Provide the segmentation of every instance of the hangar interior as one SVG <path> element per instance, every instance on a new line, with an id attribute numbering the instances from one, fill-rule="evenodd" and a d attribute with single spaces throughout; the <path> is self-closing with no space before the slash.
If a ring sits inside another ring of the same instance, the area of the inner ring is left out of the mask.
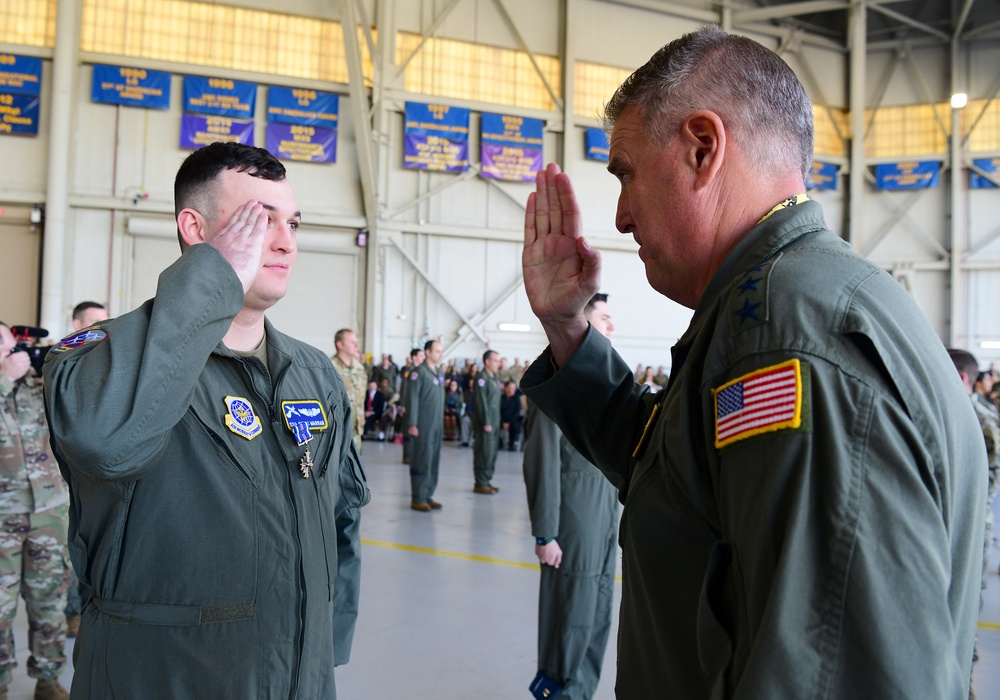
<path id="1" fill-rule="evenodd" d="M 69 330 L 71 309 L 79 300 L 99 300 L 118 316 L 154 294 L 157 274 L 177 256 L 171 182 L 187 151 L 180 144 L 184 76 L 255 83 L 257 145 L 263 145 L 271 86 L 333 93 L 339 96 L 335 163 L 285 162 L 302 211 L 297 268 L 287 297 L 268 316 L 282 330 L 332 354 L 335 329 L 356 328 L 364 352 L 402 356 L 428 338 L 439 338 L 448 357 L 477 357 L 486 345 L 509 357 L 534 358 L 546 342 L 521 285 L 520 244 L 525 203 L 532 184 L 483 178 L 480 156 L 483 113 L 542 120 L 544 160 L 559 162 L 578 188 L 588 240 L 604 255 L 603 287 L 614 304 L 615 344 L 628 364 L 670 365 L 669 348 L 686 327 L 691 312 L 654 293 L 643 281 L 635 244 L 613 228 L 618 185 L 585 150 L 585 130 L 601 126 L 600 109 L 620 82 L 664 43 L 709 21 L 751 37 L 777 51 L 799 75 L 815 107 L 816 161 L 835 168 L 836 185 L 809 192 L 823 204 L 829 226 L 889 272 L 912 294 L 944 343 L 970 349 L 983 365 L 1000 359 L 1000 221 L 1000 175 L 1000 5 L 982 0 L 724 0 L 312 0 L 205 2 L 182 0 L 0 0 L 0 60 L 16 55 L 42 59 L 37 135 L 0 135 L 0 318 L 9 323 L 39 323 L 57 337 Z M 526 571 L 528 526 L 516 455 L 502 455 L 497 478 L 505 493 L 485 506 L 469 494 L 468 453 L 445 449 L 441 491 L 449 507 L 433 526 L 406 510 L 407 478 L 391 445 L 376 445 L 364 457 L 379 497 L 366 511 L 366 589 L 354 660 L 341 676 L 343 697 L 433 697 L 442 680 L 496 698 L 522 693 L 532 673 L 535 573 Z M 407 102 L 470 110 L 468 170 L 458 173 L 405 168 Z M 94 102 L 91 88 L 96 64 L 170 73 L 170 98 L 165 109 L 147 109 Z M 1000 600 L 995 575 L 983 619 L 989 621 L 976 684 L 982 698 L 1000 694 Z M 906 173 L 927 162 L 935 186 L 889 190 L 879 185 L 877 166 L 894 164 Z M 612 697 L 614 652 L 607 654 L 599 697 Z M 498 625 L 485 641 L 474 620 Z M 399 663 L 385 674 L 386 657 Z"/>
<path id="2" fill-rule="evenodd" d="M 813 190 L 832 228 L 892 274 L 911 292 L 945 343 L 970 348 L 984 364 L 999 357 L 1000 324 L 992 301 L 1000 290 L 1000 231 L 993 215 L 999 198 L 990 164 L 1000 153 L 1000 82 L 994 69 L 1000 54 L 1000 12 L 994 3 L 963 1 L 668 2 L 657 0 L 288 0 L 278 8 L 269 2 L 205 3 L 182 0 L 1 0 L 0 53 L 42 58 L 41 102 L 37 136 L 0 135 L 4 161 L 15 165 L 0 172 L 0 224 L 6 256 L 2 279 L 3 317 L 13 323 L 38 321 L 56 336 L 68 330 L 72 306 L 85 298 L 105 302 L 116 316 L 153 295 L 157 273 L 176 256 L 171 179 L 187 151 L 179 146 L 184 75 L 256 83 L 255 127 L 262 146 L 269 85 L 332 92 L 340 97 L 335 163 L 286 162 L 303 214 L 298 267 L 288 298 L 270 314 L 277 325 L 331 353 L 336 328 L 355 327 L 365 352 L 401 355 L 427 338 L 441 338 L 448 357 L 477 357 L 486 344 L 508 356 L 533 357 L 545 344 L 520 283 L 519 247 L 524 206 L 532 184 L 481 177 L 480 124 L 484 112 L 543 120 L 544 160 L 559 162 L 578 187 L 588 237 L 604 256 L 603 286 L 616 302 L 617 345 L 627 362 L 669 365 L 669 347 L 686 326 L 690 312 L 632 281 L 641 270 L 634 242 L 613 228 L 618 187 L 599 161 L 585 157 L 585 129 L 601 126 L 600 108 L 623 78 L 669 39 L 708 21 L 751 36 L 777 51 L 798 73 L 815 106 L 816 162 L 835 168 L 835 188 Z M 404 113 L 408 101 L 470 109 L 468 170 L 458 173 L 404 168 Z M 167 109 L 145 109 L 93 102 L 90 89 L 95 63 L 169 72 L 172 90 Z M 935 187 L 881 190 L 874 176 L 878 165 L 936 163 Z M 955 93 L 968 95 L 965 107 L 950 106 Z M 987 187 L 969 186 L 973 174 Z"/>

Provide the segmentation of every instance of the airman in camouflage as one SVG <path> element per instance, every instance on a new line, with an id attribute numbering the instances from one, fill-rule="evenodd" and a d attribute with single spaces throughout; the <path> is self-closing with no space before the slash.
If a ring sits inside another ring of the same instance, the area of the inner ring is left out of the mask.
<path id="1" fill-rule="evenodd" d="M 67 660 L 64 653 L 66 626 L 64 610 L 70 577 L 66 553 L 69 493 L 50 448 L 42 395 L 42 381 L 29 373 L 30 367 L 26 353 L 12 352 L 15 342 L 9 328 L 0 323 L 0 698 L 5 697 L 16 661 L 12 628 L 19 594 L 25 599 L 29 623 L 29 647 L 28 675 L 38 680 L 35 698 L 67 698 L 69 694 L 57 683 Z"/>
<path id="2" fill-rule="evenodd" d="M 360 455 L 362 444 L 362 437 L 364 430 L 364 407 L 365 393 L 367 386 L 367 373 L 359 354 L 359 345 L 357 336 L 352 330 L 344 328 L 337 331 L 335 335 L 336 354 L 331 357 L 331 361 L 340 375 L 347 390 L 351 405 L 353 428 L 353 438 L 357 449 Z"/>

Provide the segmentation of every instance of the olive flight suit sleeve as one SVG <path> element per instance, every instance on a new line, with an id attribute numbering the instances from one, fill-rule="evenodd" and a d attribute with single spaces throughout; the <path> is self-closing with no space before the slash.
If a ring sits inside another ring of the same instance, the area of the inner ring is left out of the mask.
<path id="1" fill-rule="evenodd" d="M 917 426 L 889 381 L 814 357 L 802 357 L 803 424 L 800 428 L 756 435 L 722 447 L 710 468 L 720 520 L 719 540 L 711 552 L 699 610 L 699 650 L 705 672 L 713 685 L 713 697 L 752 698 L 803 697 L 959 698 L 968 681 L 968 671 L 954 655 L 956 629 L 949 605 L 953 582 L 949 526 L 942 517 L 942 501 L 949 498 L 934 481 L 941 472 L 930 437 Z M 715 385 L 788 358 L 789 354 L 753 356 L 741 362 Z M 703 396 L 704 421 L 715 437 L 714 397 L 708 389 Z"/>
<path id="2" fill-rule="evenodd" d="M 231 266 L 219 252 L 205 243 L 189 247 L 179 259 L 159 275 L 156 297 L 134 311 L 99 325 L 106 338 L 62 353 L 50 353 L 45 364 L 45 387 L 53 444 L 78 469 L 97 479 L 135 479 L 165 445 L 173 427 L 182 419 L 188 409 L 201 374 L 214 348 L 220 343 L 243 304 L 242 286 Z"/>
<path id="3" fill-rule="evenodd" d="M 334 584 L 334 665 L 339 666 L 349 662 L 359 607 L 361 560 L 360 528 L 361 508 L 369 503 L 371 496 L 366 477 L 351 432 L 352 421 L 349 412 L 339 429 L 344 436 L 339 463 L 337 498 L 335 509 L 335 521 L 337 536 L 337 571 Z"/>
<path id="4" fill-rule="evenodd" d="M 540 538 L 555 538 L 559 533 L 561 486 L 560 432 L 555 423 L 539 411 L 535 405 L 529 401 L 526 422 L 528 436 L 524 445 L 523 470 L 533 537 Z"/>
<path id="5" fill-rule="evenodd" d="M 416 367 L 411 372 L 409 377 L 403 380 L 409 384 L 406 393 L 406 410 L 405 414 L 407 427 L 413 426 L 417 426 L 419 422 L 420 405 L 423 398 L 423 391 L 421 386 L 424 381 L 421 375 L 420 367 Z"/>
<path id="6" fill-rule="evenodd" d="M 488 387 L 490 382 L 493 381 L 485 371 L 478 376 L 475 381 L 473 389 L 475 395 L 475 399 L 473 407 L 473 425 L 479 428 L 488 424 L 493 426 L 494 430 L 499 430 L 499 425 L 490 422 L 490 409 L 489 404 L 491 397 Z M 486 383 L 480 387 L 481 381 Z"/>
<path id="7" fill-rule="evenodd" d="M 647 387 L 636 385 L 631 370 L 611 347 L 610 341 L 590 326 L 586 339 L 566 364 L 556 371 L 549 347 L 531 365 L 522 378 L 521 388 L 527 396 L 544 413 L 556 423 L 570 442 L 588 461 L 597 466 L 620 492 L 620 498 L 624 501 L 634 462 L 632 455 L 654 406 L 654 397 Z"/>

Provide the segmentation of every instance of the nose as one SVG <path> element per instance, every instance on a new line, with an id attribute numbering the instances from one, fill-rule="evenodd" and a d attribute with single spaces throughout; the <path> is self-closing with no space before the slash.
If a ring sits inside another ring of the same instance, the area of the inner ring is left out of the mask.
<path id="1" fill-rule="evenodd" d="M 623 189 L 619 197 L 617 207 L 615 221 L 617 229 L 622 233 L 632 233 L 635 228 L 635 223 L 632 217 L 626 191 Z"/>
<path id="2" fill-rule="evenodd" d="M 278 251 L 290 254 L 296 252 L 297 248 L 297 244 L 295 232 L 287 222 L 280 222 L 275 227 L 275 234 L 272 243 L 272 249 Z"/>

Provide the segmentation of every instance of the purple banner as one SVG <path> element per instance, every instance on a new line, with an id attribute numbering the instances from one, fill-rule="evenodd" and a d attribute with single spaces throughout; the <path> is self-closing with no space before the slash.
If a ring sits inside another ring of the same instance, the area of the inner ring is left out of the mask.
<path id="1" fill-rule="evenodd" d="M 481 173 L 483 177 L 504 180 L 533 182 L 538 171 L 544 169 L 543 154 L 541 150 L 526 148 L 517 148 L 483 143 L 481 151 Z"/>
<path id="2" fill-rule="evenodd" d="M 510 115 L 483 113 L 481 124 L 481 177 L 514 181 L 534 181 L 536 172 L 544 168 L 543 149 L 544 121 Z"/>
<path id="3" fill-rule="evenodd" d="M 266 148 L 279 159 L 323 163 L 332 163 L 336 161 L 337 130 L 319 127 L 272 122 L 268 124 L 266 134 Z"/>
<path id="4" fill-rule="evenodd" d="M 470 110 L 466 108 L 407 102 L 405 108 L 404 141 L 404 168 L 451 172 L 462 172 L 468 170 L 468 135 Z"/>
<path id="5" fill-rule="evenodd" d="M 228 117 L 204 116 L 185 113 L 182 116 L 180 143 L 180 147 L 195 150 L 215 142 L 226 141 L 238 142 L 248 145 L 254 145 L 254 123 L 250 120 L 233 119 Z"/>

